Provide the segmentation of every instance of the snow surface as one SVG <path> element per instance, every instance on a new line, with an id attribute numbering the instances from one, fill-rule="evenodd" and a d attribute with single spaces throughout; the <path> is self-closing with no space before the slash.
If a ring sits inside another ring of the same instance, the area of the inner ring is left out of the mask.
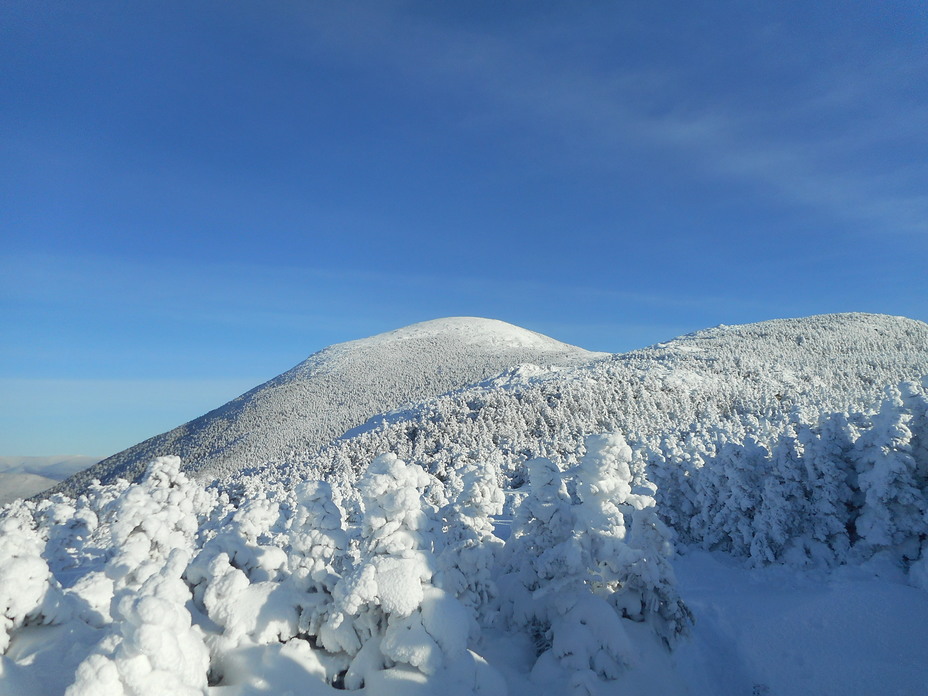
<path id="1" fill-rule="evenodd" d="M 778 567 L 751 570 L 740 567 L 727 556 L 694 550 L 674 561 L 682 596 L 697 617 L 691 639 L 674 654 L 678 670 L 693 696 L 742 693 L 793 696 L 812 694 L 827 696 L 894 694 L 909 696 L 928 693 L 928 661 L 924 660 L 928 637 L 928 593 L 861 568 L 842 568 L 829 574 Z"/>

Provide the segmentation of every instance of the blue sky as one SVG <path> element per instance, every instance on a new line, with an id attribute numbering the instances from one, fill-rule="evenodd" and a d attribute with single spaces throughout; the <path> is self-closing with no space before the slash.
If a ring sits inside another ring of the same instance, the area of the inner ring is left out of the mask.
<path id="1" fill-rule="evenodd" d="M 839 311 L 881 312 L 928 320 L 928 14 L 925 2 L 309 2 L 53 2 L 11 0 L 0 9 L 0 326 L 0 455 L 108 454 L 195 417 L 285 370 L 325 346 L 445 315 L 496 317 L 594 350 L 623 351 L 708 326 Z"/>

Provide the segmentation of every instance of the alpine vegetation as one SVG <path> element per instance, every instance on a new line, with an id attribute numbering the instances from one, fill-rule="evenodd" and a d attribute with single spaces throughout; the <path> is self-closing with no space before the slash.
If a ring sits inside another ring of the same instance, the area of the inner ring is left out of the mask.
<path id="1" fill-rule="evenodd" d="M 597 686 L 618 679 L 638 658 L 625 627 L 630 622 L 647 626 L 668 651 L 685 634 L 693 618 L 675 590 L 670 533 L 654 512 L 653 487 L 632 489 L 631 450 L 620 435 L 590 436 L 580 466 L 568 473 L 546 458 L 530 461 L 528 491 L 517 507 L 510 537 L 505 541 L 494 534 L 493 520 L 502 510 L 501 478 L 490 467 L 465 469 L 452 492 L 423 470 L 387 453 L 373 459 L 360 478 L 358 508 L 343 512 L 327 482 L 311 480 L 281 500 L 257 497 L 236 505 L 217 486 L 205 487 L 184 475 L 175 456 L 155 459 L 140 482 L 99 485 L 75 500 L 59 495 L 37 502 L 21 502 L 3 509 L 5 616 L 5 648 L 23 634 L 35 638 L 45 625 L 45 651 L 61 640 L 68 695 L 197 694 L 211 688 L 258 689 L 265 679 L 252 663 L 291 666 L 309 693 L 365 689 L 367 693 L 507 693 L 506 680 L 485 658 L 486 634 L 529 636 L 535 647 L 535 673 L 576 693 L 596 693 Z M 78 634 L 89 648 L 74 655 L 63 645 Z M 91 525 L 63 523 L 61 509 Z M 440 507 L 431 501 L 435 496 L 452 501 Z"/>

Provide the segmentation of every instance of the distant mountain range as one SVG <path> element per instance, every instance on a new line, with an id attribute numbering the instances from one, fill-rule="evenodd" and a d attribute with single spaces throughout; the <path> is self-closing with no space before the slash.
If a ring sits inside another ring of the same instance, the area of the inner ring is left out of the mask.
<path id="1" fill-rule="evenodd" d="M 693 429 L 695 422 L 721 424 L 737 430 L 754 428 L 759 414 L 768 426 L 793 409 L 839 410 L 867 406 L 880 399 L 882 386 L 928 375 L 928 324 L 900 317 L 855 313 L 777 320 L 738 326 L 718 326 L 626 354 L 593 353 L 500 321 L 475 318 L 447 318 L 417 324 L 365 339 L 334 345 L 315 354 L 292 369 L 203 416 L 110 457 L 68 479 L 58 489 L 77 492 L 93 479 L 137 478 L 155 456 L 175 454 L 183 459 L 185 469 L 203 479 L 253 476 L 282 482 L 309 475 L 350 479 L 377 452 L 390 451 L 440 470 L 467 453 L 501 452 L 511 472 L 528 456 L 573 451 L 585 433 L 617 429 L 639 439 L 656 439 Z"/>
<path id="2" fill-rule="evenodd" d="M 18 498 L 32 496 L 50 488 L 66 478 L 98 462 L 101 458 L 75 455 L 41 457 L 35 456 L 16 457 L 8 456 L 0 456 L 0 505 Z"/>

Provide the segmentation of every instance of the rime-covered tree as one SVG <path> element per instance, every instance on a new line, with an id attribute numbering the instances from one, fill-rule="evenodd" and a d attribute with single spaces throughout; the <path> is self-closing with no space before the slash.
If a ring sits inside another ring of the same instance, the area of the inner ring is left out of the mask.
<path id="1" fill-rule="evenodd" d="M 620 434 L 612 433 L 586 437 L 586 452 L 576 470 L 576 486 L 579 504 L 575 506 L 577 531 L 589 557 L 590 586 L 595 593 L 607 599 L 625 618 L 647 622 L 667 644 L 671 645 L 688 626 L 691 616 L 675 589 L 676 582 L 670 561 L 673 553 L 669 531 L 656 514 L 653 487 L 641 478 L 633 488 L 631 467 L 632 451 Z"/>
<path id="2" fill-rule="evenodd" d="M 290 523 L 290 568 L 293 579 L 307 589 L 330 589 L 342 569 L 345 554 L 348 546 L 348 536 L 344 528 L 343 513 L 335 499 L 332 487 L 325 481 L 316 480 L 301 484 L 296 491 L 297 505 Z"/>
<path id="3" fill-rule="evenodd" d="M 605 586 L 606 580 L 594 574 L 590 540 L 582 537 L 586 523 L 577 524 L 577 506 L 573 505 L 559 468 L 548 458 L 537 458 L 527 462 L 530 490 L 516 511 L 512 532 L 505 549 L 508 572 L 502 579 L 504 614 L 509 617 L 513 628 L 528 631 L 534 641 L 538 655 L 536 667 L 552 661 L 566 671 L 573 691 L 580 694 L 591 683 L 618 678 L 632 649 L 618 614 L 606 600 L 594 591 L 594 583 Z M 591 509 L 589 523 L 604 531 L 601 547 L 619 547 L 608 539 L 609 520 L 595 519 Z M 619 512 L 611 521 L 622 520 Z M 613 491 L 610 481 L 605 484 Z M 617 512 L 613 504 L 611 512 Z"/>
<path id="4" fill-rule="evenodd" d="M 750 547 L 750 557 L 756 565 L 772 564 L 790 553 L 793 562 L 802 562 L 806 557 L 806 535 L 808 531 L 803 521 L 810 519 L 810 511 L 804 484 L 802 459 L 804 455 L 794 430 L 798 423 L 793 423 L 790 430 L 781 434 L 771 451 L 769 464 L 765 469 L 761 485 L 761 499 L 753 520 L 754 534 Z"/>
<path id="5" fill-rule="evenodd" d="M 0 657 L 7 651 L 13 633 L 26 623 L 53 624 L 68 617 L 68 610 L 63 601 L 60 585 L 53 576 L 43 555 L 44 544 L 33 524 L 32 516 L 25 506 L 15 504 L 0 512 Z"/>
<path id="6" fill-rule="evenodd" d="M 126 587 L 138 587 L 150 576 L 158 572 L 172 551 L 176 549 L 192 551 L 198 528 L 198 514 L 212 505 L 211 496 L 198 484 L 190 480 L 181 470 L 181 461 L 177 456 L 158 457 L 151 463 L 141 481 L 124 489 L 102 512 L 111 536 L 112 548 L 117 550 L 115 556 L 107 563 L 106 574 L 113 582 L 116 590 Z"/>
<path id="7" fill-rule="evenodd" d="M 708 540 L 710 549 L 716 547 L 740 555 L 749 556 L 754 534 L 754 518 L 761 502 L 761 484 L 768 464 L 767 451 L 753 438 L 748 438 L 744 443 L 726 442 L 711 463 L 707 463 L 708 475 L 716 477 L 715 492 L 717 499 L 705 498 L 701 501 L 710 514 L 704 539 Z"/>
<path id="8" fill-rule="evenodd" d="M 190 597 L 190 592 L 181 575 L 189 559 L 186 551 L 178 548 L 171 551 L 157 572 L 150 574 L 138 588 L 127 587 L 116 594 L 113 630 L 78 667 L 74 683 L 66 690 L 66 696 L 131 696 L 154 695 L 201 696 L 206 690 L 209 655 L 200 628 L 192 626 L 190 613 L 185 606 Z"/>
<path id="9" fill-rule="evenodd" d="M 911 445 L 911 452 L 916 464 L 916 475 L 920 485 L 924 489 L 928 484 L 928 392 L 928 375 L 922 379 L 922 386 L 912 382 L 904 382 L 899 385 L 901 396 L 905 409 L 911 417 L 908 422 L 908 426 L 912 434 Z"/>
<path id="10" fill-rule="evenodd" d="M 319 631 L 320 642 L 328 651 L 346 653 L 351 659 L 344 676 L 344 686 L 355 690 L 382 669 L 405 664 L 427 675 L 433 674 L 449 661 L 459 658 L 465 653 L 469 625 L 467 612 L 457 599 L 431 584 L 435 568 L 431 531 L 435 526 L 434 510 L 426 509 L 421 493 L 431 479 L 418 467 L 410 466 L 392 454 L 384 454 L 373 460 L 358 485 L 364 510 L 361 533 L 361 559 L 355 568 L 346 574 L 334 589 L 334 610 Z"/>
<path id="11" fill-rule="evenodd" d="M 917 556 L 921 536 L 928 532 L 928 502 L 924 491 L 919 485 L 916 462 L 912 454 L 912 433 L 908 426 L 912 416 L 905 411 L 899 388 L 887 387 L 879 412 L 873 416 L 871 427 L 862 433 L 856 444 L 857 480 L 865 501 L 856 522 L 856 530 L 865 553 L 872 553 L 883 549 L 894 550 L 910 560 Z"/>
<path id="12" fill-rule="evenodd" d="M 849 526 L 851 519 L 852 482 L 856 477 L 851 459 L 853 441 L 847 414 L 843 413 L 822 414 L 816 428 L 802 423 L 797 430 L 797 437 L 802 447 L 802 462 L 809 491 L 808 533 L 811 539 L 810 550 L 811 558 L 828 564 L 845 562 L 850 547 Z"/>
<path id="13" fill-rule="evenodd" d="M 500 471 L 497 463 L 492 460 L 485 463 L 468 465 L 460 474 L 461 488 L 453 501 L 442 510 L 443 526 L 442 549 L 437 558 L 438 570 L 435 581 L 438 586 L 457 597 L 479 622 L 487 618 L 490 605 L 497 595 L 497 588 L 492 578 L 504 543 L 495 534 L 491 516 L 501 514 L 505 497 L 499 485 Z"/>

